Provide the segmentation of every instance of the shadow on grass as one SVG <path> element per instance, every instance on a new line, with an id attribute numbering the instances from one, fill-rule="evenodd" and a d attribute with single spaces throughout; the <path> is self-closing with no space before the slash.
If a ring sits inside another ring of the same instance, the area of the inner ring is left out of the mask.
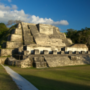
<path id="1" fill-rule="evenodd" d="M 4 72 L 3 74 L 1 70 L 0 75 L 0 90 L 19 90 L 19 89 L 15 83 L 10 76 L 6 73 L 4 75 Z"/>
<path id="2" fill-rule="evenodd" d="M 90 90 L 90 86 L 81 85 L 77 84 L 69 83 L 70 82 L 57 81 L 43 78 L 29 75 L 22 75 L 22 76 L 32 83 L 34 85 L 40 90 Z"/>

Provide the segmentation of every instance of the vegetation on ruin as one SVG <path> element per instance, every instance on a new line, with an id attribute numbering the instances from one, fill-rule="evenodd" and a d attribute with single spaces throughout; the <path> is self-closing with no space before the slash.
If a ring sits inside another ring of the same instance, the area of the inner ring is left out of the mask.
<path id="1" fill-rule="evenodd" d="M 0 47 L 1 49 L 1 45 L 4 44 L 2 43 L 7 41 L 7 37 L 10 35 L 12 30 L 16 28 L 16 24 L 10 27 L 11 28 L 7 28 L 7 27 L 4 23 L 0 23 Z"/>
<path id="2" fill-rule="evenodd" d="M 83 28 L 85 29 L 77 30 L 71 29 L 67 29 L 66 35 L 68 39 L 69 38 L 74 42 L 72 43 L 77 43 L 86 44 L 90 50 L 90 28 Z"/>
<path id="3" fill-rule="evenodd" d="M 10 76 L 6 73 L 5 69 L 0 65 L 0 90 L 19 90 L 17 86 Z"/>
<path id="4" fill-rule="evenodd" d="M 18 67 L 13 67 L 11 66 L 12 69 L 21 75 L 29 81 L 34 85 L 40 90 L 90 90 L 90 65 L 83 65 L 81 66 L 70 66 L 66 67 L 50 68 L 43 69 L 27 68 L 23 69 Z"/>

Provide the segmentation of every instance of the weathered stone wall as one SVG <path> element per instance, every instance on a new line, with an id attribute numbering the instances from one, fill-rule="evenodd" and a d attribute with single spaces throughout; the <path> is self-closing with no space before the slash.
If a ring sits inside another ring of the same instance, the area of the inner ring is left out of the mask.
<path id="1" fill-rule="evenodd" d="M 7 59 L 7 57 L 0 57 L 0 64 L 5 64 L 5 62 Z"/>
<path id="2" fill-rule="evenodd" d="M 1 49 L 1 56 L 8 56 L 12 55 L 13 51 L 13 49 Z"/>
<path id="3" fill-rule="evenodd" d="M 41 24 L 34 24 L 26 23 L 22 22 L 23 31 L 24 37 L 24 42 L 26 42 L 28 43 L 24 45 L 28 45 L 33 43 L 29 43 L 31 39 L 31 41 L 34 41 L 36 44 L 46 46 L 53 46 L 51 45 L 55 46 L 58 46 L 65 47 L 67 44 L 70 45 L 73 43 L 68 39 L 66 38 L 65 34 L 60 32 L 59 30 L 60 29 L 56 27 L 51 25 Z M 31 33 L 32 36 L 34 40 L 32 40 L 33 39 L 28 36 L 30 36 L 29 34 Z M 30 38 L 30 39 L 29 41 L 28 37 Z M 27 32 L 29 33 L 26 33 Z"/>
<path id="4" fill-rule="evenodd" d="M 75 44 L 69 47 L 65 47 L 65 51 L 73 51 L 71 52 L 79 51 L 79 52 L 83 51 L 87 52 L 88 51 L 88 47 L 84 44 Z"/>
<path id="5" fill-rule="evenodd" d="M 43 46 L 52 46 L 53 45 L 53 46 L 62 46 L 62 47 L 67 45 L 65 45 L 65 43 L 62 42 L 62 39 L 61 40 L 59 34 L 57 34 L 58 32 L 57 28 L 54 30 L 54 33 L 52 33 L 53 35 L 50 34 L 45 34 L 50 32 L 48 32 L 48 29 L 47 28 L 45 28 L 47 26 L 49 28 L 50 27 L 52 32 L 53 31 L 52 29 L 56 27 L 50 25 L 43 25 L 43 24 L 38 25 L 38 28 L 35 25 L 29 25 L 32 34 L 37 45 L 38 44 L 38 45 L 43 45 Z M 40 29 L 40 27 L 43 27 L 43 30 L 42 30 L 42 28 L 41 29 L 42 32 L 45 29 L 46 30 L 46 33 L 45 32 L 41 33 L 40 30 L 38 31 L 38 28 Z M 56 31 L 56 34 L 55 34 Z M 44 26 L 46 26 L 44 27 Z"/>
<path id="6" fill-rule="evenodd" d="M 33 36 L 31 34 L 31 29 L 28 27 L 30 26 L 24 23 L 22 23 L 23 33 L 23 35 L 24 45 L 28 45 L 34 43 Z"/>
<path id="7" fill-rule="evenodd" d="M 8 42 L 3 43 L 2 48 L 17 48 L 21 46 L 22 44 L 22 42 L 12 42 L 6 41 Z"/>
<path id="8" fill-rule="evenodd" d="M 22 29 L 18 28 L 17 28 L 13 30 L 12 29 L 12 34 L 16 34 L 21 35 L 22 33 Z"/>
<path id="9" fill-rule="evenodd" d="M 48 50 L 50 52 L 54 50 L 58 51 L 56 52 L 61 51 L 61 47 L 50 46 L 46 46 L 34 45 L 28 45 L 27 47 L 27 51 L 30 51 L 28 52 L 33 53 L 34 50 L 37 49 L 40 51 L 41 54 L 44 50 Z"/>
<path id="10" fill-rule="evenodd" d="M 28 59 L 30 58 L 26 58 L 26 59 L 21 61 L 21 68 L 27 68 L 33 66 L 30 64 L 32 64 L 30 60 Z"/>
<path id="11" fill-rule="evenodd" d="M 42 24 L 38 24 L 39 26 L 39 32 L 45 34 L 49 35 L 52 34 L 53 34 L 53 26 L 51 25 Z"/>
<path id="12" fill-rule="evenodd" d="M 12 34 L 11 36 L 11 40 L 9 41 L 13 41 L 16 42 L 14 41 L 18 42 L 22 42 L 22 35 Z"/>
<path id="13" fill-rule="evenodd" d="M 89 55 L 85 56 L 79 56 L 81 55 L 73 56 L 69 56 L 71 57 L 66 56 L 62 55 L 64 56 L 55 55 L 53 56 L 44 56 L 47 63 L 49 67 L 55 67 L 64 66 L 75 65 L 79 65 L 90 64 L 90 56 Z M 74 58 L 71 58 L 72 57 Z"/>
<path id="14" fill-rule="evenodd" d="M 26 59 L 22 60 L 18 60 L 12 57 L 9 57 L 8 60 L 8 64 L 12 66 L 17 66 L 23 68 L 27 68 L 32 66 L 31 60 L 30 60 L 28 56 Z"/>
<path id="15" fill-rule="evenodd" d="M 63 43 L 61 39 L 53 39 L 55 38 L 50 39 L 47 37 L 41 36 L 43 37 L 39 37 L 35 39 L 37 44 L 39 45 L 48 46 L 59 46 L 63 47 L 66 46 L 65 43 Z"/>

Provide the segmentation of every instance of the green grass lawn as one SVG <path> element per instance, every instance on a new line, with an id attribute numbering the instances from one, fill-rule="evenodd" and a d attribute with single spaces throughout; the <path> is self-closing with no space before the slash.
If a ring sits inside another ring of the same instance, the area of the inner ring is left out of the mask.
<path id="1" fill-rule="evenodd" d="M 14 82 L 11 78 L 6 72 L 4 68 L 0 65 L 0 90 L 20 90 L 18 88 Z"/>
<path id="2" fill-rule="evenodd" d="M 24 69 L 16 67 L 10 67 L 17 72 L 32 83 L 33 84 L 40 90 L 90 90 L 90 65 L 85 65 L 83 66 L 72 66 L 66 67 L 50 68 L 42 69 L 28 68 Z"/>

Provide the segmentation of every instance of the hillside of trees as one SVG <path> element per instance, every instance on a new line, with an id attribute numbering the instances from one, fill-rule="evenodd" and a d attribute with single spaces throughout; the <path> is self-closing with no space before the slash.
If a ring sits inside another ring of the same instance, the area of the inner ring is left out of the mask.
<path id="1" fill-rule="evenodd" d="M 69 38 L 74 42 L 72 43 L 77 43 L 77 44 L 81 43 L 82 44 L 86 44 L 88 47 L 90 51 L 90 28 L 84 28 L 86 29 L 77 30 L 71 29 L 67 29 L 66 35 L 68 39 Z"/>

